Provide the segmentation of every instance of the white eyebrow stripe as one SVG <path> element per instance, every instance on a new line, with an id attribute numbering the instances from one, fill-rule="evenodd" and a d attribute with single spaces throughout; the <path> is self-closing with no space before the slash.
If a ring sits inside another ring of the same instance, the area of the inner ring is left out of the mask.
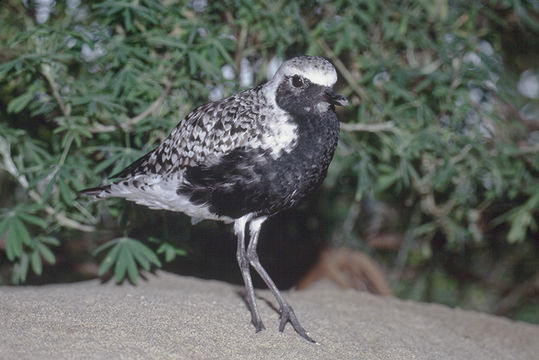
<path id="1" fill-rule="evenodd" d="M 322 86 L 331 87 L 336 83 L 337 79 L 337 74 L 335 70 L 331 71 L 320 69 L 312 68 L 305 71 L 301 69 L 295 67 L 293 68 L 287 69 L 286 74 L 288 76 L 299 75 L 307 79 L 311 82 Z"/>
<path id="2" fill-rule="evenodd" d="M 299 75 L 303 76 L 313 83 L 324 86 L 331 87 L 335 84 L 337 80 L 337 75 L 335 71 L 330 73 L 322 71 L 309 71 L 311 72 L 298 71 Z"/>

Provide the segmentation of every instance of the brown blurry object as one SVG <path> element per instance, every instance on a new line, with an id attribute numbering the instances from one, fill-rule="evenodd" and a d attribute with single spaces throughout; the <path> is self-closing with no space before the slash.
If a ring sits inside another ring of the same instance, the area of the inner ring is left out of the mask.
<path id="1" fill-rule="evenodd" d="M 74 271 L 80 276 L 88 277 L 91 278 L 95 278 L 99 277 L 99 266 L 94 262 L 81 262 L 83 263 L 75 264 L 73 267 L 73 271 Z"/>
<path id="2" fill-rule="evenodd" d="M 377 233 L 375 234 L 368 235 L 365 241 L 368 246 L 373 249 L 378 250 L 398 250 L 402 246 L 403 238 L 401 234 L 395 233 Z"/>
<path id="3" fill-rule="evenodd" d="M 393 293 L 385 277 L 384 271 L 371 257 L 360 251 L 347 248 L 330 248 L 323 251 L 317 264 L 297 285 L 298 290 L 305 289 L 322 279 L 329 279 L 337 284 L 344 289 L 366 290 L 372 293 L 391 297 Z"/>

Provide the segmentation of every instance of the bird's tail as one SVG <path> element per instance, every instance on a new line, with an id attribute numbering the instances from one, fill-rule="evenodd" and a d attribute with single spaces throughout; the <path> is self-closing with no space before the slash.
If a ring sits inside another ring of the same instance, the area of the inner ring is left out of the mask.
<path id="1" fill-rule="evenodd" d="M 106 198 L 111 196 L 111 185 L 103 185 L 105 186 L 100 186 L 81 190 L 79 193 L 85 195 L 92 196 L 97 199 Z"/>

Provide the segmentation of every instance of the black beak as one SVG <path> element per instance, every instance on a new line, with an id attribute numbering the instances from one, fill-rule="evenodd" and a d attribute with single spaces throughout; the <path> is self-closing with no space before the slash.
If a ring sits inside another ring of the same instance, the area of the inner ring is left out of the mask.
<path id="1" fill-rule="evenodd" d="M 326 101 L 333 105 L 346 106 L 349 104 L 348 100 L 343 96 L 339 94 L 336 93 L 333 89 L 329 88 L 328 87 L 325 91 L 324 97 Z"/>

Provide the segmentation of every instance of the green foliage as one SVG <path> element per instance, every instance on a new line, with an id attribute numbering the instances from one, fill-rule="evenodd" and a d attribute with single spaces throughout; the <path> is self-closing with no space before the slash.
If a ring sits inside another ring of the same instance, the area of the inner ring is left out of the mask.
<path id="1" fill-rule="evenodd" d="M 49 264 L 54 264 L 56 260 L 54 255 L 49 246 L 59 246 L 59 241 L 55 238 L 43 235 L 32 237 L 29 232 L 28 228 L 33 226 L 39 229 L 45 229 L 48 225 L 46 221 L 34 215 L 40 208 L 35 204 L 30 205 L 18 205 L 11 209 L 3 209 L 0 218 L 0 234 L 4 234 L 5 250 L 8 261 L 13 262 L 12 283 L 18 283 L 25 282 L 29 268 L 37 275 L 41 275 L 43 267 L 42 262 L 42 258 L 46 260 Z"/>
<path id="2" fill-rule="evenodd" d="M 178 256 L 184 256 L 188 253 L 183 249 L 179 248 L 173 244 L 165 241 L 165 242 L 162 241 L 153 237 L 150 237 L 149 240 L 155 243 L 160 244 L 156 251 L 158 255 L 164 254 L 166 262 L 170 262 L 174 260 Z"/>
<path id="3" fill-rule="evenodd" d="M 136 285 L 139 274 L 138 266 L 142 267 L 144 270 L 149 271 L 152 264 L 156 266 L 160 267 L 161 263 L 153 251 L 148 247 L 139 241 L 128 237 L 121 237 L 110 241 L 100 246 L 94 252 L 95 256 L 107 248 L 111 248 L 103 259 L 99 268 L 98 275 L 101 276 L 104 274 L 114 265 L 114 274 L 116 282 L 121 282 L 124 278 L 126 274 L 132 283 Z"/>
<path id="4" fill-rule="evenodd" d="M 108 249 L 99 269 L 99 276 L 112 269 L 117 282 L 126 277 L 135 284 L 141 269 L 162 266 L 156 255 L 163 255 L 167 263 L 185 252 L 180 244 L 172 243 L 161 218 L 154 212 L 140 218 L 124 201 L 93 202 L 78 196 L 78 190 L 95 185 L 156 146 L 191 109 L 205 102 L 216 88 L 225 96 L 240 90 L 240 75 L 246 59 L 252 68 L 253 85 L 264 81 L 270 60 L 306 53 L 328 57 L 339 70 L 339 89 L 353 104 L 339 115 L 343 120 L 341 141 L 321 197 L 326 203 L 311 216 L 331 219 L 334 242 L 375 252 L 375 242 L 365 241 L 387 233 L 399 234 L 397 244 L 376 256 L 392 270 L 390 274 L 400 295 L 455 304 L 468 301 L 478 308 L 497 312 L 496 301 L 511 297 L 515 284 L 535 278 L 536 269 L 539 202 L 539 148 L 532 134 L 537 125 L 518 111 L 525 106 L 538 107 L 537 101 L 518 97 L 513 72 L 525 70 L 526 61 L 503 52 L 508 43 L 503 34 L 516 33 L 521 41 L 536 39 L 538 29 L 534 4 L 516 1 L 478 3 L 457 1 L 383 1 L 365 0 L 252 2 L 230 0 L 219 2 L 137 0 L 93 1 L 71 8 L 70 2 L 58 1 L 46 22 L 40 23 L 21 1 L 7 0 L 0 5 L 0 157 L 0 180 L 2 265 L 11 271 L 13 282 L 25 282 L 29 269 L 38 276 L 44 272 L 43 261 L 53 264 L 57 247 L 87 233 L 98 234 L 85 245 L 99 252 Z M 224 65 L 233 67 L 235 79 L 223 78 Z M 504 279 L 489 279 L 490 274 L 505 274 Z M 130 236 L 116 238 L 126 228 Z M 143 234 L 142 228 L 151 228 L 152 234 Z M 468 277 L 477 288 L 468 289 Z M 149 238 L 150 248 L 139 242 Z M 530 63 L 538 64 L 533 54 Z"/>

